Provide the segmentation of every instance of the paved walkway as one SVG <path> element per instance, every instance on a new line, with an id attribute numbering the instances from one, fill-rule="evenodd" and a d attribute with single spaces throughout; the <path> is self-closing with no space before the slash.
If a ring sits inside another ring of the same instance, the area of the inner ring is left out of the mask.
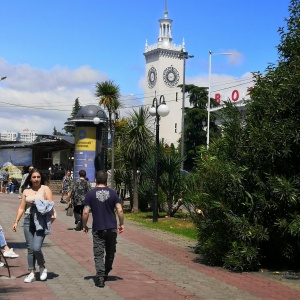
<path id="1" fill-rule="evenodd" d="M 16 259 L 10 259 L 12 278 L 8 278 L 6 268 L 0 268 L 0 300 L 15 299 L 102 299 L 160 299 L 210 299 L 214 300 L 225 299 L 238 299 L 249 300 L 266 299 L 273 300 L 300 299 L 300 286 L 298 282 L 278 281 L 261 276 L 257 273 L 232 273 L 222 269 L 209 267 L 196 262 L 197 256 L 191 251 L 196 242 L 156 230 L 147 229 L 137 224 L 125 221 L 125 232 L 118 237 L 117 253 L 113 269 L 108 278 L 105 288 L 101 289 L 94 286 L 94 265 L 92 253 L 92 238 L 91 233 L 85 235 L 74 230 L 74 222 L 73 217 L 67 217 L 64 210 L 65 206 L 59 203 L 59 197 L 55 196 L 56 209 L 58 213 L 58 219 L 54 222 L 52 235 L 46 237 L 43 248 L 48 272 L 48 279 L 44 283 L 38 280 L 31 284 L 23 282 L 27 272 L 26 246 L 24 240 L 21 218 L 17 232 L 13 233 L 11 229 L 19 203 L 17 195 L 0 194 L 0 223 L 3 228 L 9 246 L 14 248 L 20 257 Z M 91 225 L 91 217 L 88 224 Z"/>

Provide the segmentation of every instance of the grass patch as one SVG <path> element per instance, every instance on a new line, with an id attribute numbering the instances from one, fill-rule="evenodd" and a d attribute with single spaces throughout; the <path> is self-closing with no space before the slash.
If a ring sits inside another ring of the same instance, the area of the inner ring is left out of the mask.
<path id="1" fill-rule="evenodd" d="M 192 239 L 197 241 L 197 236 L 196 227 L 193 223 L 190 217 L 189 217 L 184 213 L 176 213 L 175 217 L 170 218 L 166 216 L 166 213 L 159 213 L 158 222 L 153 223 L 153 216 L 152 212 L 144 212 L 132 213 L 124 209 L 125 216 L 125 223 L 127 219 L 133 221 L 147 227 L 161 230 L 172 233 Z"/>

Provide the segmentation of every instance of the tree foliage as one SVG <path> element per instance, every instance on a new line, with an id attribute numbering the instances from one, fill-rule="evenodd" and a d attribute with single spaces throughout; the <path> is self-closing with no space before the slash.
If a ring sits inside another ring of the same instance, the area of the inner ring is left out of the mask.
<path id="1" fill-rule="evenodd" d="M 133 194 L 132 211 L 134 212 L 138 211 L 139 207 L 138 202 L 138 192 L 137 173 L 140 168 L 142 163 L 150 153 L 151 146 L 153 142 L 152 138 L 152 132 L 150 131 L 149 122 L 150 114 L 149 116 L 148 108 L 141 107 L 139 110 L 133 110 L 128 121 L 126 129 L 126 149 L 124 149 L 127 159 L 131 164 L 132 175 L 133 181 Z"/>
<path id="2" fill-rule="evenodd" d="M 188 97 L 191 107 L 185 107 L 184 145 L 185 153 L 184 169 L 188 170 L 192 170 L 195 166 L 194 162 L 194 158 L 200 146 L 206 145 L 206 131 L 205 129 L 207 125 L 207 112 L 208 92 L 206 87 L 199 87 L 191 84 L 189 85 L 185 85 L 185 90 L 188 94 L 187 99 Z M 216 116 L 212 115 L 210 123 L 210 131 L 212 135 L 212 139 L 218 131 L 217 127 L 214 122 Z M 211 99 L 212 106 L 218 105 L 214 99 Z M 182 88 L 182 85 L 178 86 Z"/>
<path id="3" fill-rule="evenodd" d="M 114 161 L 114 150 L 115 136 L 115 132 L 114 128 L 115 122 L 118 118 L 118 112 L 122 105 L 120 101 L 120 87 L 112 81 L 108 81 L 98 82 L 97 81 L 96 86 L 95 96 L 100 99 L 99 101 L 99 105 L 104 107 L 108 113 L 108 119 L 109 127 L 111 138 L 111 187 L 114 188 L 114 174 L 115 170 Z"/>
<path id="4" fill-rule="evenodd" d="M 75 127 L 73 123 L 71 122 L 76 116 L 79 111 L 82 107 L 80 104 L 78 96 L 75 100 L 70 117 L 67 120 L 64 124 L 65 125 L 63 129 L 64 129 L 65 132 L 70 134 L 74 136 L 75 134 Z"/>
<path id="5" fill-rule="evenodd" d="M 300 126 L 299 120 L 300 110 L 300 0 L 292 0 L 289 8 L 290 16 L 286 21 L 288 26 L 279 29 L 281 41 L 278 47 L 279 60 L 277 64 L 270 64 L 267 68 L 265 74 L 253 73 L 255 84 L 250 93 L 252 101 L 247 105 L 247 115 L 242 114 L 236 107 L 229 104 L 223 112 L 223 136 L 212 143 L 209 152 L 202 148 L 197 159 L 198 170 L 193 179 L 189 181 L 186 191 L 185 200 L 192 209 L 193 216 L 198 227 L 199 239 L 199 250 L 205 261 L 213 265 L 219 265 L 236 270 L 249 270 L 256 269 L 261 265 L 271 265 L 300 266 L 299 252 L 300 248 Z M 192 193 L 198 193 L 194 202 Z"/>
<path id="6" fill-rule="evenodd" d="M 54 127 L 53 130 L 52 135 L 64 136 L 65 134 L 56 130 L 56 127 Z"/>
<path id="7" fill-rule="evenodd" d="M 160 211 L 165 211 L 166 209 L 168 217 L 173 217 L 178 210 L 182 204 L 181 200 L 181 195 L 183 188 L 183 177 L 180 173 L 181 158 L 179 153 L 173 148 L 169 147 L 164 147 L 161 142 L 159 145 L 158 164 L 158 186 L 159 190 L 158 199 Z M 151 194 L 151 201 L 153 198 L 153 192 L 155 181 L 156 172 L 155 167 L 155 158 L 153 154 L 143 163 L 141 168 L 143 176 L 143 181 L 148 183 L 142 187 L 142 192 L 147 195 Z M 166 203 L 166 208 L 164 207 L 164 203 Z M 154 154 L 154 147 L 153 152 Z"/>

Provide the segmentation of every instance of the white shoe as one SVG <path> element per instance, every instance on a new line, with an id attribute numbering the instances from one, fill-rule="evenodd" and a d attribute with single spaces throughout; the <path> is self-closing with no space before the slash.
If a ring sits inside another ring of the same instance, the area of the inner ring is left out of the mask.
<path id="1" fill-rule="evenodd" d="M 14 252 L 12 247 L 11 249 L 10 247 L 10 250 L 6 251 L 3 252 L 3 256 L 7 258 L 16 258 L 20 256 Z"/>
<path id="2" fill-rule="evenodd" d="M 13 192 L 10 192 L 10 194 L 13 194 Z"/>
<path id="3" fill-rule="evenodd" d="M 45 281 L 47 278 L 47 269 L 45 268 L 40 268 L 40 279 L 41 281 Z"/>
<path id="4" fill-rule="evenodd" d="M 36 280 L 35 275 L 34 273 L 30 273 L 24 280 L 25 283 L 30 283 L 35 281 Z"/>
<path id="5" fill-rule="evenodd" d="M 0 262 L 0 267 L 3 267 L 4 265 L 4 263 Z"/>

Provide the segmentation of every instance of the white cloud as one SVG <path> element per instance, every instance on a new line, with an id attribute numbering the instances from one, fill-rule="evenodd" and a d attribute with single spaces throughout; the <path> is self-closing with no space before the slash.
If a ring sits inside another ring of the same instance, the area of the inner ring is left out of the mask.
<path id="1" fill-rule="evenodd" d="M 29 65 L 12 65 L 0 58 L 0 77 L 7 76 L 6 80 L 0 81 L 0 132 L 7 131 L 21 132 L 25 129 L 33 130 L 38 133 L 52 134 L 54 126 L 60 132 L 64 126 L 64 123 L 70 115 L 76 98 L 79 97 L 80 104 L 83 106 L 90 104 L 98 104 L 98 100 L 94 96 L 96 82 L 100 82 L 104 80 L 108 80 L 108 76 L 87 66 L 83 66 L 77 69 L 73 70 L 59 66 L 55 66 L 50 70 L 44 70 L 33 67 Z M 232 92 L 237 89 L 240 93 L 240 97 L 245 96 L 248 88 L 252 86 L 251 73 L 245 73 L 239 78 L 223 74 L 212 74 L 211 79 L 211 92 L 212 98 L 216 92 L 221 94 L 222 100 L 232 96 Z M 121 100 L 124 105 L 120 117 L 127 116 L 129 111 L 132 111 L 132 107 L 136 109 L 144 103 L 144 94 L 132 95 L 122 95 Z M 186 78 L 186 84 L 194 84 L 198 86 L 208 86 L 208 77 L 206 73 L 198 76 Z M 145 83 L 145 79 L 143 75 L 138 82 L 138 86 L 143 92 Z"/>
<path id="2" fill-rule="evenodd" d="M 229 75 L 221 74 L 211 74 L 211 97 L 215 97 L 216 93 L 221 95 L 221 100 L 236 98 L 238 95 L 240 101 L 242 97 L 248 98 L 247 94 L 248 88 L 252 87 L 253 83 L 252 74 L 248 72 L 244 74 L 240 77 L 234 77 Z M 208 75 L 201 75 L 196 77 L 191 78 L 187 78 L 186 82 L 189 84 L 193 84 L 202 87 L 208 87 Z M 234 91 L 238 91 L 238 93 Z"/>
<path id="3" fill-rule="evenodd" d="M 83 66 L 75 70 L 64 68 L 57 66 L 50 70 L 43 70 L 32 67 L 28 65 L 12 65 L 0 58 L 0 64 L 1 76 L 7 76 L 6 79 L 0 82 L 0 108 L 1 112 L 0 123 L 0 131 L 13 131 L 20 132 L 24 129 L 34 130 L 38 133 L 52 134 L 54 126 L 59 131 L 64 127 L 64 123 L 70 115 L 75 100 L 78 96 L 81 105 L 94 104 L 98 104 L 94 96 L 95 83 L 101 81 L 108 79 L 106 75 L 94 70 L 87 66 Z"/>

